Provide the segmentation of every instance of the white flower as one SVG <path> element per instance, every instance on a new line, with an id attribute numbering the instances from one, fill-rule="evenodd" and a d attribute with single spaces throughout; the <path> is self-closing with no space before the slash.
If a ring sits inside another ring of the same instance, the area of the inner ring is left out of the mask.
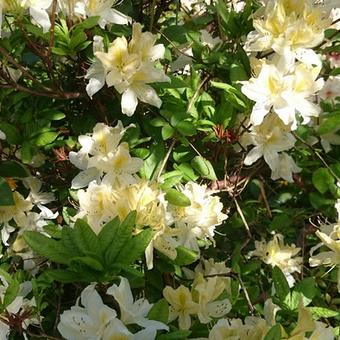
<path id="1" fill-rule="evenodd" d="M 6 136 L 4 132 L 0 130 L 0 138 L 1 140 L 5 140 L 6 138 Z"/>
<path id="2" fill-rule="evenodd" d="M 218 196 L 213 196 L 213 192 L 209 191 L 205 185 L 200 185 L 194 182 L 189 182 L 179 190 L 190 199 L 191 205 L 186 207 L 182 207 L 171 205 L 169 207 L 168 225 L 174 224 L 178 233 L 177 240 L 180 244 L 192 250 L 199 251 L 197 239 L 209 239 L 213 242 L 214 231 L 216 226 L 220 225 L 223 221 L 227 219 L 227 215 L 222 212 L 223 206 Z"/>
<path id="3" fill-rule="evenodd" d="M 285 126 L 278 116 L 273 113 L 271 113 L 265 117 L 261 125 L 252 125 L 250 128 L 250 132 L 246 132 L 241 139 L 242 146 L 255 145 L 248 153 L 244 161 L 244 165 L 250 165 L 257 161 L 259 158 L 264 157 L 265 161 L 273 171 L 277 171 L 277 165 L 280 157 L 279 152 L 291 149 L 295 143 L 295 138 L 290 132 L 289 126 Z"/>
<path id="4" fill-rule="evenodd" d="M 129 116 L 133 115 L 138 103 L 138 99 L 153 106 L 160 107 L 162 103 L 156 92 L 148 83 L 170 81 L 161 69 L 155 68 L 155 62 L 159 59 L 163 57 L 165 50 L 163 44 L 155 45 L 156 37 L 149 32 L 142 33 L 142 26 L 136 22 L 133 26 L 132 40 L 128 43 L 125 37 L 117 38 L 110 45 L 107 53 L 103 51 L 99 51 L 95 52 L 95 56 L 101 62 L 101 66 L 96 60 L 94 67 L 90 68 L 86 77 L 89 79 L 95 78 L 97 80 L 87 87 L 87 92 L 91 96 L 99 90 L 103 84 L 102 81 L 104 75 L 106 83 L 109 87 L 114 86 L 118 92 L 122 94 L 121 104 L 123 113 Z"/>
<path id="5" fill-rule="evenodd" d="M 251 51 L 264 51 L 272 49 L 277 53 L 281 55 L 291 56 L 289 58 L 296 58 L 304 63 L 320 65 L 319 58 L 311 48 L 316 46 L 323 41 L 324 35 L 324 31 L 330 24 L 329 11 L 325 11 L 323 7 L 314 5 L 311 1 L 299 1 L 271 0 L 267 2 L 264 10 L 260 10 L 255 13 L 253 23 L 255 30 L 249 33 L 246 48 Z"/>
<path id="6" fill-rule="evenodd" d="M 307 124 L 312 116 L 317 117 L 320 112 L 320 108 L 310 101 L 310 97 L 323 87 L 323 79 L 316 80 L 320 70 L 318 67 L 311 68 L 301 63 L 297 63 L 294 67 L 287 67 L 286 63 L 280 60 L 273 64 L 263 63 L 261 70 L 257 78 L 252 78 L 247 82 L 243 82 L 242 91 L 247 97 L 256 102 L 253 108 L 250 119 L 251 123 L 255 125 L 261 124 L 264 118 L 272 109 L 286 125 L 292 124 L 291 129 L 294 130 L 297 128 L 296 111 L 303 117 L 303 124 Z"/>
<path id="7" fill-rule="evenodd" d="M 83 0 L 81 1 L 77 1 L 75 5 L 74 12 L 75 15 L 79 15 L 85 17 L 89 17 L 98 16 L 99 20 L 98 23 L 100 27 L 104 29 L 106 25 L 111 23 L 123 25 L 127 24 L 131 22 L 131 18 L 120 12 L 111 7 L 118 1 L 116 0 Z"/>
<path id="8" fill-rule="evenodd" d="M 148 320 L 146 317 L 153 305 L 149 303 L 147 299 L 143 298 L 134 301 L 129 282 L 126 278 L 120 277 L 120 285 L 118 286 L 115 284 L 108 288 L 107 294 L 112 295 L 119 305 L 120 311 L 120 319 L 125 325 L 134 324 L 147 328 L 153 328 L 155 331 L 160 330 L 169 330 L 168 326 L 160 322 L 152 320 Z"/>
<path id="9" fill-rule="evenodd" d="M 290 156 L 286 153 L 280 153 L 278 157 L 276 164 L 272 170 L 271 178 L 274 180 L 281 178 L 291 183 L 294 182 L 293 177 L 293 173 L 297 173 L 301 171 L 301 168 L 297 166 L 292 157 Z"/>
<path id="10" fill-rule="evenodd" d="M 76 306 L 71 307 L 71 309 L 63 312 L 60 317 L 60 321 L 58 325 L 58 329 L 60 333 L 64 338 L 69 340 L 78 339 L 100 339 L 109 325 L 111 321 L 115 320 L 117 315 L 116 311 L 110 308 L 104 304 L 100 296 L 95 289 L 95 285 L 90 285 L 82 291 L 80 299 L 82 306 L 79 305 L 79 300 Z M 126 329 L 124 324 L 121 328 Z"/>
<path id="11" fill-rule="evenodd" d="M 326 56 L 330 63 L 330 67 L 333 68 L 339 68 L 340 66 L 340 53 L 338 52 L 332 52 Z"/>
<path id="12" fill-rule="evenodd" d="M 325 83 L 323 88 L 322 89 L 319 93 L 320 98 L 324 100 L 331 101 L 335 101 L 337 97 L 340 97 L 340 77 L 339 75 L 337 76 L 330 76 Z"/>
<path id="13" fill-rule="evenodd" d="M 87 185 L 93 180 L 99 180 L 105 173 L 109 178 L 112 185 L 116 181 L 122 184 L 133 184 L 136 180 L 135 172 L 139 171 L 143 164 L 142 160 L 136 157 L 131 157 L 129 151 L 128 143 L 120 143 L 125 132 L 131 125 L 125 128 L 120 121 L 114 128 L 101 123 L 97 123 L 94 128 L 92 134 L 79 136 L 78 140 L 81 145 L 81 149 L 77 152 L 70 151 L 69 156 L 70 161 L 77 167 L 82 170 L 72 181 L 72 188 L 76 189 L 81 188 Z"/>
<path id="14" fill-rule="evenodd" d="M 255 241 L 255 250 L 249 253 L 252 256 L 256 256 L 260 258 L 263 262 L 272 266 L 273 267 L 278 266 L 286 276 L 291 286 L 294 282 L 294 278 L 290 275 L 295 272 L 300 273 L 301 269 L 302 261 L 302 257 L 295 257 L 300 251 L 301 249 L 293 244 L 289 246 L 284 244 L 284 237 L 280 234 L 276 234 L 271 241 L 267 242 L 263 241 Z"/>
<path id="15" fill-rule="evenodd" d="M 51 5 L 53 0 L 20 0 L 21 7 L 28 8 L 29 12 L 34 22 L 35 22 L 42 27 L 43 31 L 44 32 L 48 32 L 50 28 L 51 25 L 49 16 L 48 11 Z"/>

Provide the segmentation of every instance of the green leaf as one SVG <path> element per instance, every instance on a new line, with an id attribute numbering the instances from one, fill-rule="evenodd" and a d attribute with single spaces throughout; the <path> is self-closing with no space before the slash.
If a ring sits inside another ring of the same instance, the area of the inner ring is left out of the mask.
<path id="1" fill-rule="evenodd" d="M 117 256 L 124 247 L 128 241 L 132 236 L 132 232 L 135 225 L 136 216 L 136 212 L 132 211 L 125 219 L 125 220 L 114 228 L 113 232 L 114 238 L 112 238 L 112 242 L 104 241 L 106 242 L 102 244 L 105 246 L 105 244 L 109 243 L 109 245 L 105 252 L 105 261 L 108 266 L 115 263 Z M 99 236 L 100 241 L 104 237 L 104 233 L 100 237 L 101 232 Z"/>
<path id="2" fill-rule="evenodd" d="M 52 279 L 59 282 L 68 283 L 78 282 L 79 280 L 79 273 L 77 272 L 72 271 L 68 270 L 56 269 L 58 270 L 46 270 L 45 273 Z"/>
<path id="3" fill-rule="evenodd" d="M 23 178 L 30 176 L 29 172 L 25 166 L 18 162 L 14 161 L 0 161 L 0 176 L 4 177 Z"/>
<path id="4" fill-rule="evenodd" d="M 312 313 L 313 317 L 314 318 L 318 320 L 318 319 L 323 318 L 328 318 L 340 316 L 340 312 L 326 308 L 322 307 L 309 307 L 308 310 Z"/>
<path id="5" fill-rule="evenodd" d="M 190 336 L 191 332 L 192 331 L 186 330 L 177 330 L 179 331 L 174 331 L 168 334 L 162 334 L 157 337 L 157 340 L 185 340 Z"/>
<path id="6" fill-rule="evenodd" d="M 199 257 L 199 254 L 196 252 L 192 250 L 182 246 L 180 246 L 176 248 L 177 254 L 177 256 L 174 262 L 176 265 L 183 266 L 188 265 L 197 261 Z"/>
<path id="7" fill-rule="evenodd" d="M 0 130 L 4 132 L 6 136 L 6 140 L 11 144 L 15 144 L 17 145 L 21 144 L 22 140 L 22 136 L 19 131 L 16 127 L 8 123 L 4 122 L 0 122 Z"/>
<path id="8" fill-rule="evenodd" d="M 214 170 L 212 165 L 209 160 L 206 159 L 200 156 L 196 156 L 191 162 L 191 164 L 194 169 L 195 170 L 205 178 L 212 180 L 217 180 L 217 178 Z"/>
<path id="9" fill-rule="evenodd" d="M 184 194 L 176 190 L 176 189 L 171 188 L 167 190 L 166 191 L 165 199 L 170 203 L 176 206 L 180 206 L 184 207 L 192 205 L 191 204 L 191 202 L 189 198 Z"/>
<path id="10" fill-rule="evenodd" d="M 98 235 L 98 238 L 100 245 L 102 253 L 106 252 L 106 251 L 111 245 L 119 235 L 116 235 L 119 233 L 120 221 L 118 217 L 116 217 L 116 218 L 105 224 Z"/>
<path id="11" fill-rule="evenodd" d="M 82 265 L 86 266 L 93 270 L 98 271 L 100 272 L 104 270 L 104 268 L 102 264 L 97 260 L 93 258 L 88 256 L 83 256 L 85 257 L 79 256 L 81 257 L 74 257 L 70 262 L 70 266 L 71 268 L 75 266 L 76 265 L 75 269 L 76 268 L 80 268 L 78 266 L 79 264 Z"/>
<path id="12" fill-rule="evenodd" d="M 314 172 L 312 178 L 312 180 L 313 184 L 318 191 L 322 194 L 326 193 L 334 183 L 334 179 L 328 169 L 324 168 L 320 168 Z"/>
<path id="13" fill-rule="evenodd" d="M 154 231 L 151 229 L 146 229 L 141 232 L 128 241 L 118 255 L 116 259 L 116 263 L 122 263 L 131 264 L 140 258 L 151 241 L 154 235 Z"/>
<path id="14" fill-rule="evenodd" d="M 2 301 L 2 309 L 4 309 L 8 306 L 14 301 L 18 294 L 20 289 L 20 285 L 16 280 L 12 280 L 12 281 L 7 288 Z"/>
<path id="15" fill-rule="evenodd" d="M 176 128 L 182 135 L 187 136 L 192 136 L 196 134 L 197 132 L 196 128 L 193 124 L 193 123 L 186 121 L 180 121 L 176 126 Z"/>
<path id="16" fill-rule="evenodd" d="M 88 224 L 82 219 L 78 219 L 75 224 L 74 229 L 74 240 L 76 245 L 81 252 L 86 255 L 90 255 L 95 254 L 101 258 L 102 250 L 99 240 L 97 236 Z"/>
<path id="17" fill-rule="evenodd" d="M 148 319 L 153 320 L 159 321 L 164 323 L 165 324 L 169 323 L 168 322 L 169 312 L 169 306 L 166 300 L 165 299 L 161 299 L 156 303 L 154 304 L 148 314 Z"/>
<path id="18" fill-rule="evenodd" d="M 44 146 L 50 144 L 55 141 L 59 134 L 58 132 L 50 131 L 46 131 L 48 132 L 44 132 L 37 136 L 34 140 L 36 145 L 39 146 Z"/>
<path id="19" fill-rule="evenodd" d="M 77 256 L 75 253 L 70 251 L 64 247 L 61 243 L 46 236 L 38 232 L 30 231 L 26 231 L 23 235 L 24 239 L 29 246 L 38 254 L 54 262 L 62 264 L 69 264 L 73 257 Z"/>
<path id="20" fill-rule="evenodd" d="M 0 206 L 11 206 L 15 204 L 13 197 L 12 191 L 7 182 L 4 178 L 0 177 Z"/>
<path id="21" fill-rule="evenodd" d="M 290 291 L 288 283 L 282 271 L 278 267 L 274 267 L 272 271 L 272 277 L 277 295 L 281 301 L 284 301 L 288 294 L 290 294 Z"/>
<path id="22" fill-rule="evenodd" d="M 267 333 L 263 340 L 281 340 L 281 325 L 279 324 L 277 324 L 272 327 L 271 328 Z"/>
<path id="23" fill-rule="evenodd" d="M 317 130 L 318 135 L 323 135 L 325 134 L 334 132 L 338 130 L 340 126 L 340 111 L 335 111 L 328 115 L 323 118 L 321 123 Z"/>
<path id="24" fill-rule="evenodd" d="M 319 291 L 316 285 L 315 279 L 311 277 L 307 277 L 309 278 L 306 278 L 301 281 L 296 285 L 294 290 L 301 293 L 303 296 L 303 301 L 305 306 L 308 305 L 319 292 Z"/>
<path id="25" fill-rule="evenodd" d="M 163 140 L 166 140 L 172 137 L 175 131 L 173 127 L 172 127 L 167 123 L 166 125 L 162 127 L 161 132 Z"/>

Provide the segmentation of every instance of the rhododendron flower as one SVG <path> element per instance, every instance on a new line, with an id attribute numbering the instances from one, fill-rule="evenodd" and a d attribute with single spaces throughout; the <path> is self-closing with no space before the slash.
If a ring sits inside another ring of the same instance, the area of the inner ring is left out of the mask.
<path id="1" fill-rule="evenodd" d="M 164 297 L 170 305 L 169 310 L 169 322 L 170 322 L 178 318 L 178 324 L 180 329 L 190 329 L 191 323 L 191 319 L 190 315 L 197 314 L 199 309 L 198 304 L 193 301 L 191 293 L 187 287 L 180 285 L 177 289 L 167 286 L 163 289 L 163 295 Z"/>
<path id="2" fill-rule="evenodd" d="M 129 116 L 133 115 L 138 103 L 138 99 L 144 102 L 159 108 L 162 103 L 155 90 L 148 84 L 154 82 L 163 82 L 171 80 L 165 75 L 163 70 L 155 68 L 155 62 L 159 59 L 163 57 L 165 50 L 163 44 L 155 45 L 156 37 L 149 32 L 142 33 L 142 26 L 136 22 L 133 26 L 132 38 L 129 44 L 125 37 L 116 38 L 109 46 L 108 52 L 100 51 L 94 52 L 97 60 L 89 70 L 86 78 L 90 79 L 95 78 L 97 82 L 90 82 L 86 89 L 90 97 L 102 88 L 104 84 L 102 80 L 104 76 L 107 86 L 109 87 L 114 86 L 118 92 L 122 94 L 121 105 L 123 113 Z"/>
<path id="3" fill-rule="evenodd" d="M 294 137 L 290 132 L 290 126 L 285 126 L 278 116 L 273 113 L 268 114 L 260 125 L 252 125 L 248 131 L 244 133 L 241 139 L 242 146 L 255 145 L 248 153 L 244 161 L 244 165 L 250 165 L 257 161 L 259 158 L 263 157 L 265 161 L 269 166 L 273 172 L 272 177 L 276 179 L 277 175 L 281 175 L 280 171 L 282 171 L 284 175 L 286 174 L 291 176 L 291 172 L 287 173 L 277 167 L 281 157 L 279 153 L 283 151 L 288 150 L 294 147 L 296 141 Z"/>
<path id="4" fill-rule="evenodd" d="M 313 116 L 317 117 L 320 112 L 320 108 L 310 101 L 310 97 L 320 90 L 323 86 L 324 82 L 321 78 L 316 81 L 320 68 L 315 67 L 311 68 L 301 63 L 297 63 L 293 68 L 287 68 L 279 62 L 275 64 L 263 63 L 261 70 L 257 78 L 251 78 L 248 82 L 243 82 L 242 91 L 247 97 L 256 102 L 251 113 L 250 122 L 255 125 L 261 124 L 264 118 L 272 109 L 286 125 L 292 124 L 291 129 L 293 130 L 297 129 L 296 111 L 300 114 L 303 119 L 303 124 L 307 124 Z"/>
<path id="5" fill-rule="evenodd" d="M 168 225 L 173 223 L 178 231 L 177 239 L 180 244 L 192 250 L 199 251 L 197 243 L 197 239 L 209 239 L 213 242 L 214 231 L 216 226 L 220 225 L 228 216 L 222 212 L 223 206 L 218 196 L 213 196 L 213 192 L 208 190 L 206 186 L 192 182 L 190 182 L 180 189 L 182 193 L 188 197 L 191 203 L 190 206 L 184 207 L 169 205 Z"/>
<path id="6" fill-rule="evenodd" d="M 120 143 L 125 132 L 130 126 L 124 128 L 120 120 L 115 127 L 110 127 L 102 123 L 97 123 L 94 128 L 92 134 L 79 136 L 78 140 L 82 147 L 78 152 L 69 152 L 69 160 L 77 167 L 83 170 L 72 180 L 72 188 L 77 189 L 85 186 L 93 180 L 97 180 L 106 173 L 113 185 L 116 180 L 121 184 L 124 183 L 128 184 L 136 182 L 134 174 L 139 171 L 143 164 L 142 160 L 136 157 L 130 157 L 129 148 L 127 143 Z"/>
<path id="7" fill-rule="evenodd" d="M 75 15 L 79 15 L 85 17 L 99 17 L 98 23 L 100 27 L 104 29 L 106 25 L 111 23 L 123 25 L 131 22 L 131 18 L 120 12 L 112 8 L 114 4 L 118 2 L 117 0 L 78 0 L 75 5 L 74 12 Z"/>
<path id="8" fill-rule="evenodd" d="M 115 284 L 108 288 L 107 293 L 108 295 L 112 295 L 119 305 L 120 315 L 120 319 L 125 325 L 132 324 L 137 324 L 140 326 L 151 329 L 152 328 L 155 332 L 155 334 L 157 330 L 167 330 L 170 328 L 161 322 L 153 320 L 148 320 L 146 317 L 153 305 L 149 303 L 147 299 L 143 298 L 134 301 L 129 282 L 126 278 L 120 277 L 120 285 L 118 286 Z"/>
<path id="9" fill-rule="evenodd" d="M 340 77 L 339 75 L 337 76 L 330 76 L 325 83 L 323 88 L 322 89 L 319 93 L 320 98 L 324 100 L 330 101 L 334 101 L 337 99 L 335 98 L 340 98 Z"/>
<path id="10" fill-rule="evenodd" d="M 29 10 L 29 12 L 34 22 L 35 22 L 42 27 L 43 31 L 44 32 L 48 32 L 51 26 L 50 17 L 49 19 L 48 9 L 51 7 L 53 0 L 19 0 L 22 7 L 30 9 Z"/>
<path id="11" fill-rule="evenodd" d="M 331 20 L 329 17 L 329 11 L 327 11 L 321 6 L 315 6 L 312 1 L 298 1 L 276 0 L 269 0 L 266 5 L 264 11 L 258 11 L 255 15 L 253 23 L 255 31 L 250 32 L 246 48 L 251 51 L 264 51 L 272 49 L 277 53 L 281 55 L 291 56 L 289 58 L 296 58 L 304 63 L 320 65 L 320 59 L 312 49 L 323 41 L 325 29 L 330 26 Z"/>
<path id="12" fill-rule="evenodd" d="M 255 241 L 255 250 L 249 253 L 252 256 L 256 256 L 260 258 L 263 262 L 272 266 L 273 267 L 278 266 L 286 276 L 290 285 L 292 286 L 294 282 L 294 279 L 291 274 L 295 272 L 301 272 L 302 257 L 296 257 L 301 250 L 301 249 L 293 244 L 289 246 L 284 244 L 284 237 L 280 234 L 276 234 L 271 241 L 267 242 L 263 241 Z"/>
<path id="13" fill-rule="evenodd" d="M 279 154 L 277 160 L 276 164 L 272 170 L 271 178 L 274 180 L 281 178 L 291 183 L 294 182 L 293 175 L 293 173 L 297 173 L 301 171 L 302 169 L 296 165 L 296 164 L 291 156 L 284 152 Z"/>

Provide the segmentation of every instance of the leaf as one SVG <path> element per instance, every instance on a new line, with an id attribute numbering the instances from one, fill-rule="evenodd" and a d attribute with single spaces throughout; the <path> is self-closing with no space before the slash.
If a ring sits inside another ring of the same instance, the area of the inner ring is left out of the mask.
<path id="1" fill-rule="evenodd" d="M 340 316 L 340 312 L 326 308 L 322 307 L 309 307 L 308 310 L 312 313 L 313 317 L 314 318 L 318 320 L 318 319 L 323 318 L 327 318 Z"/>
<path id="2" fill-rule="evenodd" d="M 58 269 L 56 270 L 46 270 L 45 273 L 47 275 L 54 280 L 59 282 L 68 283 L 76 282 L 80 281 L 79 274 L 79 273 L 73 271 L 67 270 Z"/>
<path id="3" fill-rule="evenodd" d="M 187 330 L 177 330 L 179 331 L 174 331 L 168 334 L 162 334 L 157 337 L 157 340 L 186 340 L 191 333 L 191 331 Z"/>
<path id="4" fill-rule="evenodd" d="M 62 264 L 69 264 L 72 258 L 76 256 L 76 254 L 66 249 L 61 243 L 46 236 L 38 232 L 30 231 L 26 231 L 23 235 L 24 239 L 29 246 L 38 254 L 54 262 Z"/>
<path id="5" fill-rule="evenodd" d="M 131 238 L 133 229 L 135 225 L 136 216 L 136 212 L 132 211 L 125 219 L 121 224 L 115 228 L 113 242 L 111 242 L 109 247 L 106 249 L 105 256 L 105 261 L 108 266 L 116 262 L 116 258 L 122 249 Z M 101 232 L 99 236 L 100 240 L 103 236 L 100 236 Z"/>
<path id="6" fill-rule="evenodd" d="M 289 286 L 287 281 L 282 271 L 278 267 L 274 267 L 272 271 L 272 277 L 274 284 L 276 292 L 278 296 L 281 301 L 284 301 L 287 296 L 290 292 Z"/>
<path id="7" fill-rule="evenodd" d="M 312 180 L 313 184 L 318 191 L 322 194 L 326 193 L 334 183 L 334 179 L 328 169 L 324 168 L 320 168 L 314 172 L 312 176 Z"/>
<path id="8" fill-rule="evenodd" d="M 4 122 L 0 122 L 0 130 L 4 132 L 6 136 L 6 140 L 11 144 L 15 144 L 17 145 L 21 144 L 22 140 L 22 136 L 19 131 L 16 127 L 8 123 Z"/>
<path id="9" fill-rule="evenodd" d="M 168 123 L 162 127 L 161 132 L 163 140 L 166 140 L 172 137 L 175 131 L 173 127 L 171 127 Z"/>
<path id="10" fill-rule="evenodd" d="M 0 206 L 13 206 L 15 203 L 13 197 L 12 191 L 7 182 L 4 178 L 0 177 Z"/>
<path id="11" fill-rule="evenodd" d="M 126 243 L 124 247 L 118 255 L 115 262 L 122 263 L 131 264 L 140 258 L 151 241 L 154 235 L 154 231 L 151 229 L 146 229 L 141 232 L 135 236 Z"/>
<path id="12" fill-rule="evenodd" d="M 165 299 L 161 299 L 156 303 L 154 304 L 148 314 L 148 319 L 153 320 L 159 321 L 164 323 L 165 324 L 169 323 L 168 322 L 169 314 L 169 306 L 166 300 Z"/>
<path id="13" fill-rule="evenodd" d="M 171 188 L 167 190 L 166 191 L 165 199 L 170 203 L 176 206 L 186 207 L 191 205 L 191 202 L 189 198 L 184 194 L 175 189 Z"/>
<path id="14" fill-rule="evenodd" d="M 303 296 L 303 301 L 305 306 L 309 304 L 318 293 L 319 291 L 316 285 L 315 279 L 311 277 L 309 277 L 302 280 L 302 281 L 297 284 L 294 290 L 301 293 Z"/>
<path id="15" fill-rule="evenodd" d="M 217 180 L 217 178 L 213 167 L 209 160 L 206 159 L 200 156 L 196 156 L 191 162 L 192 167 L 200 174 L 202 175 L 202 177 L 212 180 Z"/>
<path id="16" fill-rule="evenodd" d="M 75 224 L 74 229 L 74 239 L 75 243 L 80 250 L 83 254 L 88 255 L 96 254 L 100 259 L 101 257 L 102 251 L 99 240 L 97 236 L 88 224 L 82 219 L 78 219 Z"/>
<path id="17" fill-rule="evenodd" d="M 340 125 L 340 111 L 335 111 L 328 115 L 323 118 L 321 123 L 317 130 L 318 135 L 323 135 L 325 134 L 334 132 L 338 130 Z"/>
<path id="18" fill-rule="evenodd" d="M 16 280 L 12 280 L 12 281 L 7 288 L 2 301 L 2 309 L 4 309 L 12 303 L 15 299 L 20 289 L 20 285 Z"/>
<path id="19" fill-rule="evenodd" d="M 46 131 L 48 132 L 44 132 L 39 135 L 34 139 L 37 146 L 44 146 L 50 144 L 55 141 L 59 134 L 58 132 L 50 131 Z"/>
<path id="20" fill-rule="evenodd" d="M 23 178 L 27 177 L 30 175 L 26 167 L 20 163 L 16 161 L 0 161 L 0 176 L 4 177 Z"/>
<path id="21" fill-rule="evenodd" d="M 181 266 L 188 265 L 197 261 L 199 257 L 199 254 L 196 252 L 192 250 L 182 246 L 180 246 L 176 248 L 177 254 L 177 256 L 175 260 L 174 261 L 175 264 Z"/>
<path id="22" fill-rule="evenodd" d="M 100 245 L 102 253 L 104 253 L 117 237 L 117 233 L 120 226 L 120 221 L 118 217 L 116 217 L 116 218 L 105 224 L 98 235 L 98 238 Z"/>
<path id="23" fill-rule="evenodd" d="M 97 260 L 93 258 L 88 256 L 83 256 L 85 257 L 74 257 L 70 262 L 70 266 L 71 268 L 78 264 L 86 266 L 93 270 L 98 271 L 100 272 L 104 270 L 104 268 L 102 264 Z M 78 266 L 75 267 L 78 268 Z"/>
<path id="24" fill-rule="evenodd" d="M 268 331 L 263 340 L 281 340 L 281 326 L 280 324 L 276 324 Z"/>

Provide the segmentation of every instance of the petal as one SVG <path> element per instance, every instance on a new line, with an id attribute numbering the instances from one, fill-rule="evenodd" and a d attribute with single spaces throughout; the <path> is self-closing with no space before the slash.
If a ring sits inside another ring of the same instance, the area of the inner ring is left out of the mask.
<path id="1" fill-rule="evenodd" d="M 149 104 L 158 107 L 156 108 L 160 108 L 162 103 L 161 99 L 158 96 L 156 92 L 151 86 L 147 85 L 140 85 L 138 86 L 134 86 L 134 90 L 138 98 L 142 101 Z"/>
<path id="2" fill-rule="evenodd" d="M 208 304 L 208 310 L 209 316 L 213 317 L 214 318 L 219 318 L 227 314 L 231 309 L 231 304 L 228 298 L 223 300 L 215 301 L 211 303 Z"/>
<path id="3" fill-rule="evenodd" d="M 126 116 L 131 116 L 133 115 L 138 104 L 138 101 L 136 93 L 130 88 L 128 88 L 123 94 L 121 99 L 121 103 L 122 113 L 128 115 Z"/>
<path id="4" fill-rule="evenodd" d="M 72 180 L 72 184 L 71 188 L 74 189 L 79 189 L 87 186 L 91 181 L 96 180 L 99 178 L 100 174 L 99 170 L 93 167 L 86 170 L 82 171 Z"/>
<path id="5" fill-rule="evenodd" d="M 37 23 L 43 28 L 43 32 L 45 33 L 48 32 L 51 26 L 51 25 L 48 13 L 44 9 L 37 7 L 30 7 L 30 14 L 36 23 Z"/>
<path id="6" fill-rule="evenodd" d="M 126 25 L 132 22 L 132 18 L 114 9 L 109 9 L 103 16 L 103 17 L 107 22 L 116 24 L 121 25 Z"/>
<path id="7" fill-rule="evenodd" d="M 296 53 L 296 59 L 307 65 L 315 65 L 319 67 L 321 67 L 322 64 L 320 55 L 316 54 L 312 49 L 300 48 L 298 48 L 295 53 Z"/>
<path id="8" fill-rule="evenodd" d="M 244 162 L 245 165 L 250 165 L 257 161 L 257 160 L 263 156 L 263 147 L 259 146 L 257 146 L 250 150 L 245 159 Z"/>

